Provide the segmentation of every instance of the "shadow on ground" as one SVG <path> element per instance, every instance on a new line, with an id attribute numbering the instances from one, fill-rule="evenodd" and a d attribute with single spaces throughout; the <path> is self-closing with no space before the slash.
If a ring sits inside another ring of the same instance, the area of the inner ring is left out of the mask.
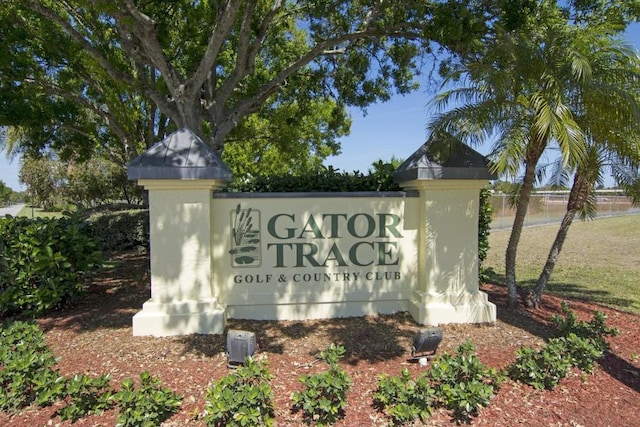
<path id="1" fill-rule="evenodd" d="M 305 348 L 309 357 L 316 357 L 330 342 L 344 346 L 346 351 L 344 360 L 350 364 L 357 365 L 360 361 L 378 362 L 392 359 L 410 354 L 410 346 L 414 335 L 420 327 L 411 318 L 406 312 L 390 315 L 378 315 L 338 319 L 322 319 L 302 321 L 265 321 L 232 319 L 228 320 L 227 328 L 251 331 L 255 333 L 259 351 L 268 353 L 285 355 L 297 348 Z M 187 349 L 206 356 L 211 356 L 220 351 L 224 351 L 225 342 L 221 339 L 218 347 L 214 349 L 211 344 L 214 339 L 207 339 L 191 335 L 179 338 Z"/>
<path id="2" fill-rule="evenodd" d="M 635 301 L 625 298 L 614 297 L 610 291 L 588 288 L 576 283 L 558 282 L 551 281 L 545 290 L 546 294 L 553 295 L 558 297 L 603 305 L 618 309 L 629 309 L 635 306 Z M 523 303 L 529 289 L 532 289 L 537 283 L 533 280 L 518 281 L 520 299 Z M 506 285 L 506 275 L 497 273 L 490 269 L 487 273 L 486 281 L 490 283 Z M 504 305 L 506 308 L 506 301 Z"/>
<path id="3" fill-rule="evenodd" d="M 507 309 L 507 291 L 505 285 L 485 284 L 481 287 L 489 295 L 489 299 L 498 306 L 497 315 L 499 320 L 517 327 L 546 340 L 557 335 L 557 330 L 550 319 L 552 314 L 562 315 L 561 307 L 562 296 L 550 296 L 543 298 L 540 310 L 522 308 L 518 310 Z M 619 354 L 613 350 L 606 353 L 598 362 L 602 369 L 622 384 L 640 393 L 640 370 Z M 603 311 L 600 307 L 593 305 L 593 301 L 589 298 L 573 299 L 568 299 L 570 308 L 575 312 L 580 311 L 583 319 L 588 321 L 592 318 L 596 310 Z M 522 304 L 526 295 L 525 290 L 519 289 L 519 296 Z M 632 314 L 619 311 L 614 308 L 610 313 L 623 313 L 627 316 L 634 316 Z M 623 329 L 627 324 L 623 323 L 617 327 Z M 606 321 L 609 326 L 610 321 Z"/>
<path id="4" fill-rule="evenodd" d="M 50 313 L 40 318 L 40 323 L 45 331 L 57 326 L 80 332 L 106 328 L 111 329 L 118 329 L 131 326 L 132 316 L 141 309 L 143 303 L 150 297 L 149 280 L 149 265 L 148 256 L 144 253 L 128 252 L 128 253 L 104 255 L 108 260 L 106 267 L 95 273 L 85 295 L 68 307 Z"/>

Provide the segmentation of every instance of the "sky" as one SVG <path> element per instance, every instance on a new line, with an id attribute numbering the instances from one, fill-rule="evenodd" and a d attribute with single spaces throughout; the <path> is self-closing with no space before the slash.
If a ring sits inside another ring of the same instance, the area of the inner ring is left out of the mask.
<path id="1" fill-rule="evenodd" d="M 346 172 L 357 170 L 365 172 L 370 168 L 372 163 L 380 159 L 388 161 L 394 156 L 400 159 L 406 159 L 423 145 L 427 138 L 426 127 L 431 112 L 427 105 L 435 93 L 422 89 L 407 96 L 395 96 L 388 103 L 374 105 L 369 107 L 366 116 L 357 110 L 352 111 L 352 122 L 351 132 L 348 137 L 341 139 L 342 151 L 340 155 L 329 158 L 325 163 Z M 626 41 L 640 52 L 640 23 L 631 24 L 625 34 Z M 487 146 L 473 148 L 486 155 L 491 147 Z M 613 185 L 612 179 L 604 185 Z"/>
<path id="2" fill-rule="evenodd" d="M 405 159 L 418 149 L 426 140 L 426 126 L 430 112 L 427 105 L 434 94 L 433 87 L 431 91 L 424 88 L 405 96 L 395 95 L 388 102 L 369 106 L 365 115 L 361 110 L 351 110 L 352 124 L 350 135 L 341 139 L 341 154 L 328 158 L 324 163 L 346 172 L 358 171 L 366 173 L 374 162 L 380 159 L 388 162 L 393 157 Z M 18 181 L 19 160 L 9 161 L 4 152 L 0 152 L 0 180 L 13 190 L 20 191 L 26 190 Z M 640 24 L 631 24 L 624 37 L 636 50 L 640 50 Z M 485 155 L 488 151 L 488 147 L 477 147 L 476 149 Z M 604 183 L 609 187 L 613 182 L 609 179 Z"/>

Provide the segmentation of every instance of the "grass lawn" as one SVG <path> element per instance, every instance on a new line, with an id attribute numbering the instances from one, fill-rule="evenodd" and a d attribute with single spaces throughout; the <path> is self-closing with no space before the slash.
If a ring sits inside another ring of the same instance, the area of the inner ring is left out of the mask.
<path id="1" fill-rule="evenodd" d="M 599 219 L 585 222 L 578 220 L 573 223 L 546 291 L 561 296 L 590 301 L 640 314 L 640 214 L 628 216 Z M 517 264 L 517 280 L 519 285 L 525 288 L 533 285 L 539 276 L 559 226 L 555 225 L 526 228 L 523 232 L 518 249 Z M 497 281 L 505 284 L 504 254 L 511 230 L 491 231 L 490 240 L 490 248 L 485 265 L 494 269 Z"/>
<path id="2" fill-rule="evenodd" d="M 63 216 L 61 211 L 51 212 L 42 210 L 41 208 L 33 208 L 29 205 L 25 205 L 21 211 L 16 215 L 30 218 L 35 217 L 35 218 L 42 217 L 59 218 Z"/>

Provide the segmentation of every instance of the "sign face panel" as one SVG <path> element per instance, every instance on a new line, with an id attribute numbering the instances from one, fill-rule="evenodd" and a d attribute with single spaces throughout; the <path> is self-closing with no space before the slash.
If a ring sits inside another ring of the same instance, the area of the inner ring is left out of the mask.
<path id="1" fill-rule="evenodd" d="M 346 301 L 407 300 L 415 283 L 417 267 L 417 237 L 414 199 L 405 197 L 250 197 L 242 198 L 226 195 L 213 200 L 213 255 L 214 286 L 228 305 L 282 304 L 301 304 Z"/>

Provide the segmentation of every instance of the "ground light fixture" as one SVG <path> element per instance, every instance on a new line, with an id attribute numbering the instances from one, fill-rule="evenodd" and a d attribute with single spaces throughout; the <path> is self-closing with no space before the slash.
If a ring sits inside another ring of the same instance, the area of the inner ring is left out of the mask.
<path id="1" fill-rule="evenodd" d="M 443 328 L 439 327 L 430 327 L 418 331 L 414 337 L 411 349 L 411 355 L 413 360 L 418 360 L 418 359 L 435 355 L 437 349 L 443 338 Z"/>
<path id="2" fill-rule="evenodd" d="M 253 332 L 241 330 L 229 330 L 227 334 L 226 345 L 228 367 L 236 367 L 244 364 L 246 358 L 253 356 L 256 349 L 256 336 Z"/>

